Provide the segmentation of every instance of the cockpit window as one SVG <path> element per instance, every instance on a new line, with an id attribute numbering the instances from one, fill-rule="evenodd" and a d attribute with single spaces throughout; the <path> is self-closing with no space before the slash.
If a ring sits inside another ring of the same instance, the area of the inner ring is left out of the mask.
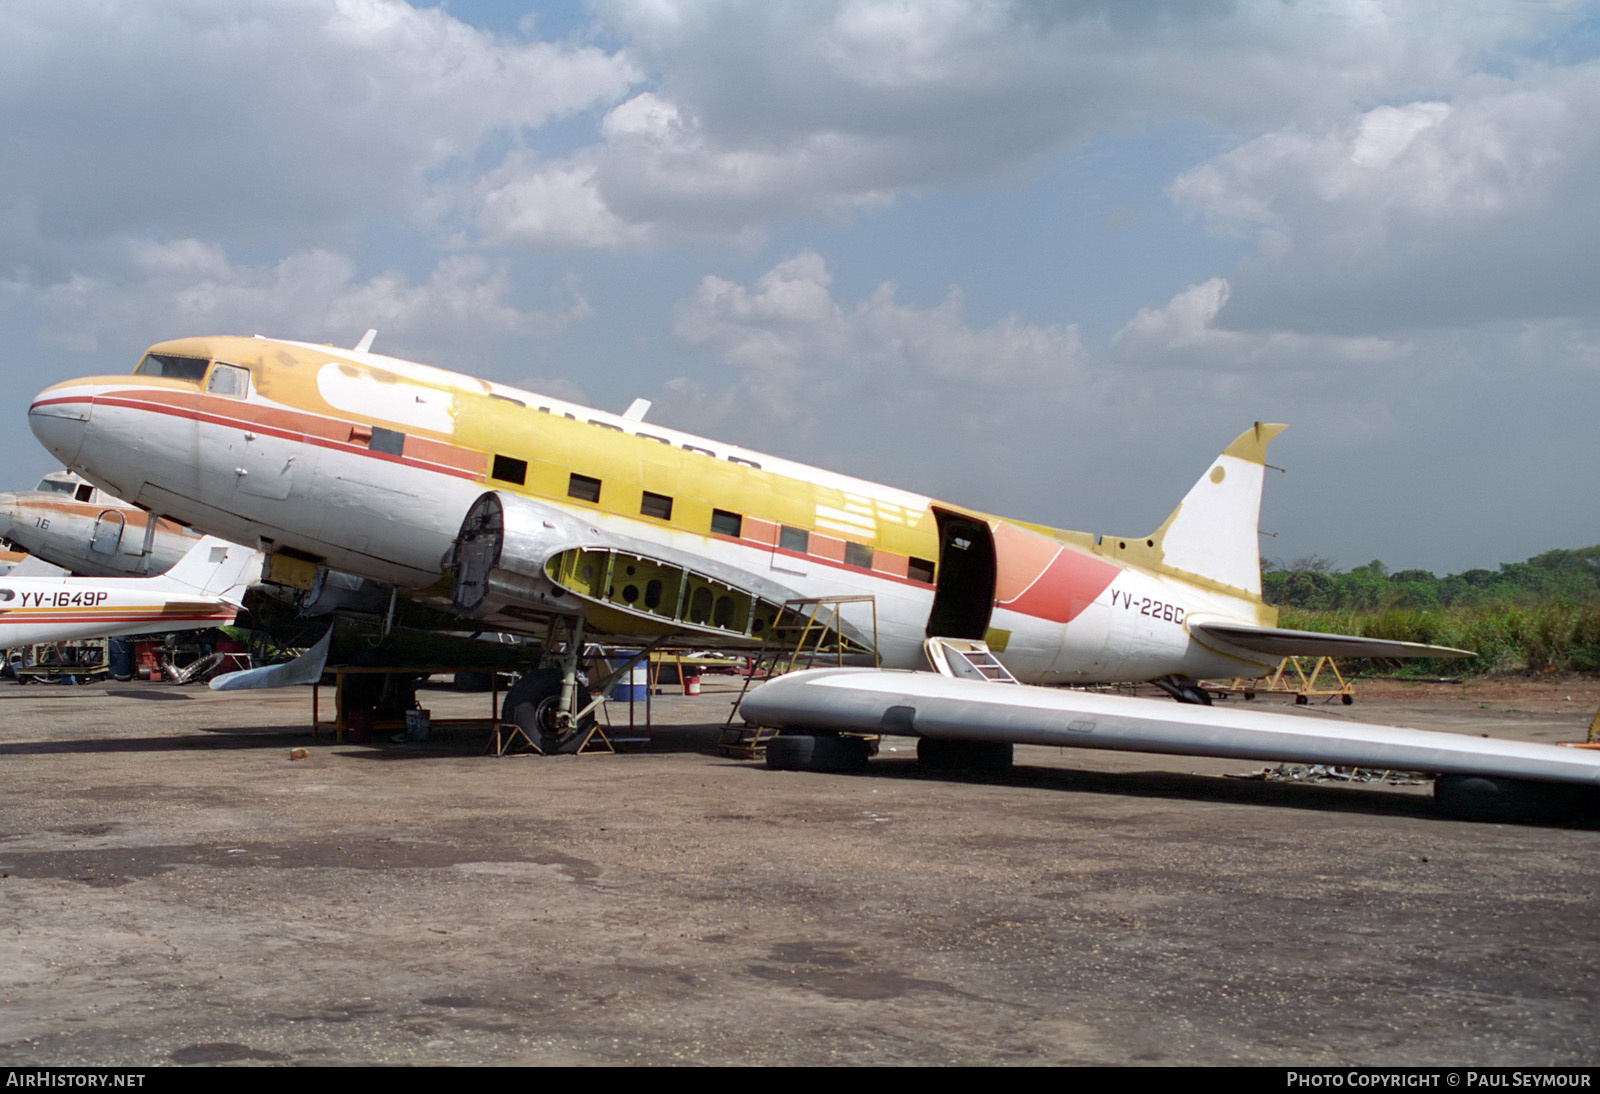
<path id="1" fill-rule="evenodd" d="M 207 385 L 207 393 L 243 398 L 248 396 L 249 386 L 249 372 L 241 367 L 218 363 L 212 369 Z"/>
<path id="2" fill-rule="evenodd" d="M 134 372 L 140 375 L 165 377 L 197 381 L 202 379 L 210 362 L 205 359 L 163 354 L 147 353 Z"/>
<path id="3" fill-rule="evenodd" d="M 71 494 L 74 490 L 74 482 L 55 480 L 47 477 L 38 483 L 37 490 L 41 492 Z"/>
<path id="4" fill-rule="evenodd" d="M 75 500 L 81 502 L 89 502 L 92 498 L 94 489 L 92 485 L 85 483 L 78 486 L 74 495 Z"/>

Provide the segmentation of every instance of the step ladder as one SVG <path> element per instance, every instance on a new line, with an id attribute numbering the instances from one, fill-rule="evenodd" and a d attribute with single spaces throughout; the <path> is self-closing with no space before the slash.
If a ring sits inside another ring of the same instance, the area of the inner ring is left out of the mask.
<path id="1" fill-rule="evenodd" d="M 875 596 L 869 595 L 792 598 L 784 602 L 778 619 L 754 658 L 720 733 L 717 746 L 720 754 L 745 759 L 756 759 L 777 731 L 773 728 L 749 726 L 737 718 L 738 707 L 751 687 L 788 672 L 834 664 L 842 667 L 847 659 L 869 661 L 874 668 L 880 663 Z M 871 622 L 871 645 L 865 645 L 845 635 L 841 611 L 846 605 L 863 604 L 869 609 Z"/>

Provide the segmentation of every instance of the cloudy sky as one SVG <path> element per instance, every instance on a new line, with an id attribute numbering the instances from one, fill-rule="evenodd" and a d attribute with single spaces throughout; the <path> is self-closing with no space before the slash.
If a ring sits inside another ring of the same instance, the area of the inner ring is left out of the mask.
<path id="1" fill-rule="evenodd" d="M 1292 423 L 1270 454 L 1264 554 L 1452 571 L 1600 541 L 1600 12 L 1594 4 L 1504 0 L 1294 2 L 1278 0 L 758 0 L 604 0 L 585 6 L 425 0 L 9 0 L 0 9 L 0 363 L 12 398 L 0 450 L 18 487 L 52 466 L 23 424 L 30 395 L 58 378 L 128 370 L 148 343 L 187 334 L 250 333 L 350 344 L 376 326 L 376 349 L 620 410 L 642 394 L 655 420 L 1011 516 L 1118 535 L 1150 531 L 1226 442 L 1257 418 Z"/>

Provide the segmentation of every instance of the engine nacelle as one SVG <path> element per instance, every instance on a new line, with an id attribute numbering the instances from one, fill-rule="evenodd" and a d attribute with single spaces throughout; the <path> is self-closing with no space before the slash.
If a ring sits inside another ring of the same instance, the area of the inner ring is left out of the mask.
<path id="1" fill-rule="evenodd" d="M 489 491 L 478 498 L 467 512 L 452 553 L 451 599 L 458 613 L 477 619 L 509 608 L 544 612 L 577 610 L 578 605 L 545 575 L 544 562 L 559 548 L 599 537 L 597 530 L 553 508 L 510 494 Z"/>

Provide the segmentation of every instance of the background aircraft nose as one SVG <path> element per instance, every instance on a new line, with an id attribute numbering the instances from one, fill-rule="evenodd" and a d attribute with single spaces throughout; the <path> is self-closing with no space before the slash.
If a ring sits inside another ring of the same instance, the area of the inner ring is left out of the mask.
<path id="1" fill-rule="evenodd" d="M 82 389 L 71 394 L 48 389 L 39 395 L 29 409 L 29 425 L 37 439 L 67 467 L 75 464 L 87 430 L 92 408 L 92 393 Z"/>

